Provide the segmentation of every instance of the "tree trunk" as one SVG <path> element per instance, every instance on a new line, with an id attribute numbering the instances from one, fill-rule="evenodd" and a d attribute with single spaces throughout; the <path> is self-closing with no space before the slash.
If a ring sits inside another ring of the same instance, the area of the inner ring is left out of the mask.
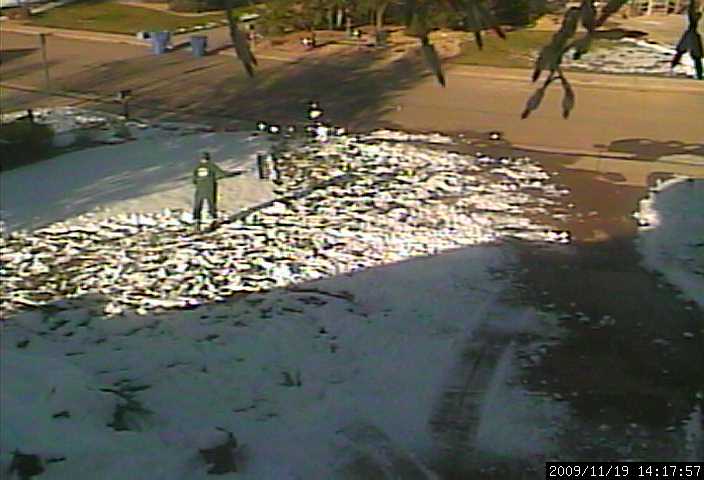
<path id="1" fill-rule="evenodd" d="M 334 30 L 334 10 L 332 7 L 328 9 L 328 24 L 329 30 Z"/>
<path id="2" fill-rule="evenodd" d="M 336 28 L 338 28 L 338 29 L 342 27 L 343 19 L 343 11 L 342 9 L 338 7 L 336 11 Z"/>
<path id="3" fill-rule="evenodd" d="M 231 39 L 234 47 L 236 43 L 236 39 L 235 32 L 236 25 L 233 23 L 232 8 L 230 1 L 226 0 L 224 3 L 225 13 L 228 24 Z"/>
<path id="4" fill-rule="evenodd" d="M 384 2 L 377 7 L 376 12 L 376 19 L 375 28 L 377 33 L 381 31 L 383 28 L 383 19 L 385 11 L 388 6 L 388 2 Z"/>

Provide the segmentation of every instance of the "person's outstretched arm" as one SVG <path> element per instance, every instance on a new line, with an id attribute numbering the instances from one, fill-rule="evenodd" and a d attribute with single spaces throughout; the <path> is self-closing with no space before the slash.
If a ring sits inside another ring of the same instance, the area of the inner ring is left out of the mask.
<path id="1" fill-rule="evenodd" d="M 217 165 L 213 162 L 210 162 L 210 166 L 214 174 L 217 179 L 223 178 L 227 176 L 229 176 L 229 174 L 223 170 Z"/>

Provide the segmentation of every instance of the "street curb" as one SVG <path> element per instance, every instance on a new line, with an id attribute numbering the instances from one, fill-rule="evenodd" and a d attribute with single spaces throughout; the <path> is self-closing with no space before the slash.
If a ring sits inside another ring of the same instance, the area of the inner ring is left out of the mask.
<path id="1" fill-rule="evenodd" d="M 298 58 L 290 58 L 280 57 L 268 55 L 258 55 L 255 50 L 254 55 L 258 60 L 265 60 L 276 61 L 284 63 L 296 63 L 302 60 Z M 235 58 L 238 58 L 236 54 L 231 50 L 227 49 L 222 51 L 217 52 L 217 55 L 227 56 Z"/>
<path id="2" fill-rule="evenodd" d="M 511 147 L 521 150 L 544 154 L 550 154 L 579 157 L 590 157 L 602 159 L 622 161 L 643 162 L 649 161 L 641 159 L 636 154 L 617 152 L 605 152 L 586 150 L 575 150 L 558 147 L 551 147 L 535 145 L 515 144 L 511 143 Z M 659 158 L 656 162 L 661 164 L 680 165 L 694 167 L 700 166 L 700 164 L 674 161 Z M 704 177 L 704 169 L 702 175 Z"/>
<path id="3" fill-rule="evenodd" d="M 78 31 L 74 32 L 62 30 L 57 30 L 49 28 L 36 28 L 30 27 L 26 28 L 20 27 L 10 27 L 8 28 L 2 27 L 2 33 L 11 33 L 23 35 L 38 35 L 42 33 L 61 38 L 85 41 L 94 41 L 117 44 L 127 44 L 149 48 L 151 44 L 147 41 L 137 39 L 127 35 L 122 38 L 111 36 L 116 34 L 105 35 L 98 32 L 87 34 L 82 31 Z M 302 60 L 298 58 L 288 58 L 269 55 L 255 55 L 259 59 L 289 63 L 295 63 Z M 182 46 L 182 44 L 188 44 L 188 40 L 184 40 L 180 42 L 178 37 L 174 37 L 174 47 Z M 227 50 L 216 53 L 219 55 L 223 55 L 235 57 L 237 55 Z"/>
<path id="4" fill-rule="evenodd" d="M 661 77 L 633 76 L 617 75 L 593 72 L 586 74 L 601 77 L 597 79 L 590 79 L 578 78 L 585 72 L 568 72 L 570 84 L 576 86 L 635 92 L 665 92 L 669 93 L 704 94 L 704 82 L 698 80 Z M 492 80 L 520 82 L 530 86 L 534 85 L 530 78 L 533 70 L 527 69 L 507 69 L 497 68 L 490 71 L 483 66 L 475 66 L 454 64 L 450 62 L 447 69 L 447 74 L 473 78 L 484 78 Z M 508 73 L 507 70 L 516 70 L 516 75 Z M 698 87 L 696 83 L 702 83 Z"/>
<path id="5" fill-rule="evenodd" d="M 11 33 L 25 35 L 38 35 L 43 33 L 52 36 L 77 40 L 103 42 L 107 43 L 128 44 L 138 46 L 149 47 L 149 43 L 145 41 L 137 39 L 127 35 L 123 38 L 116 36 L 119 34 L 110 34 L 110 36 L 96 32 L 85 33 L 84 31 L 79 31 L 73 32 L 65 30 L 60 30 L 49 28 L 19 27 L 13 26 L 7 27 L 3 26 L 2 33 Z"/>

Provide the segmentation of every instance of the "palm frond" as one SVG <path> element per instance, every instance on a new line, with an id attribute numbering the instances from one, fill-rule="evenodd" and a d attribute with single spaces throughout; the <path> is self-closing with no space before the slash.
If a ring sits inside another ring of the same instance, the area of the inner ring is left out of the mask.
<path id="1" fill-rule="evenodd" d="M 439 57 L 434 47 L 430 42 L 427 35 L 421 38 L 422 43 L 421 47 L 424 58 L 427 64 L 437 79 L 441 86 L 445 87 L 446 84 L 444 75 Z"/>
<path id="2" fill-rule="evenodd" d="M 254 77 L 254 68 L 257 64 L 256 58 L 252 52 L 248 41 L 245 34 L 241 31 L 237 20 L 233 14 L 231 0 L 226 0 L 225 5 L 226 14 L 228 21 L 230 36 L 238 58 L 240 59 L 247 73 L 250 77 Z"/>

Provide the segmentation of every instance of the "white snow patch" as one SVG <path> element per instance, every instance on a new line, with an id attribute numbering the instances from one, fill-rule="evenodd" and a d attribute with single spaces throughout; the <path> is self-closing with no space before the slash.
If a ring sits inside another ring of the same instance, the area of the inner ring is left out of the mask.
<path id="1" fill-rule="evenodd" d="M 424 134 L 412 134 L 400 131 L 394 130 L 381 129 L 362 136 L 365 139 L 384 140 L 406 142 L 420 142 L 432 144 L 451 144 L 455 141 L 450 137 L 438 133 Z"/>
<path id="2" fill-rule="evenodd" d="M 645 265 L 649 268 L 663 273 L 668 280 L 682 290 L 686 296 L 697 302 L 700 306 L 704 306 L 704 182 L 683 177 L 675 177 L 654 187 L 648 196 L 640 202 L 639 210 L 635 214 L 641 227 L 637 245 L 643 256 Z"/>
<path id="3" fill-rule="evenodd" d="M 207 150 L 218 165 L 225 170 L 244 169 L 250 170 L 249 179 L 254 176 L 254 164 L 257 152 L 267 148 L 266 140 L 251 140 L 248 134 L 227 134 L 211 133 L 179 135 L 157 129 L 150 129 L 140 133 L 141 139 L 120 145 L 97 147 L 67 154 L 5 172 L 0 173 L 0 203 L 6 228 L 10 230 L 31 229 L 91 212 L 96 219 L 112 217 L 120 213 L 154 213 L 166 208 L 190 210 L 193 200 L 191 173 L 202 151 Z M 221 181 L 220 208 L 234 210 L 272 198 L 267 184 L 238 177 Z"/>
<path id="4" fill-rule="evenodd" d="M 222 224 L 214 233 L 194 234 L 188 214 L 174 209 L 187 209 L 192 197 L 191 172 L 199 149 L 209 148 L 225 169 L 250 169 L 264 142 L 241 135 L 197 134 L 183 136 L 147 131 L 141 140 L 119 146 L 88 150 L 8 172 L 1 177 L 9 227 L 42 225 L 51 219 L 68 218 L 64 221 L 29 233 L 16 233 L 0 244 L 6 280 L 0 289 L 0 301 L 15 306 L 32 306 L 97 292 L 111 297 L 104 312 L 119 315 L 127 305 L 141 313 L 154 308 L 182 308 L 220 300 L 240 292 L 266 290 L 461 247 L 515 238 L 544 242 L 569 243 L 569 235 L 532 219 L 550 217 L 551 210 L 568 191 L 553 184 L 544 169 L 527 158 L 482 159 L 403 142 L 371 141 L 348 136 L 330 137 L 327 142 L 295 142 L 278 153 L 279 182 L 271 193 L 268 182 L 240 177 L 221 181 L 221 203 L 227 213 L 274 193 L 278 200 L 238 220 Z M 26 186 L 43 182 L 48 186 L 35 193 Z"/>
<path id="5" fill-rule="evenodd" d="M 560 446 L 558 442 L 559 430 L 568 417 L 569 411 L 565 404 L 557 402 L 542 395 L 534 395 L 519 387 L 509 385 L 517 376 L 512 363 L 515 350 L 512 342 L 502 354 L 494 373 L 482 405 L 479 424 L 474 442 L 479 449 L 497 456 L 511 459 L 524 458 L 546 455 L 558 451 Z"/>
<path id="6" fill-rule="evenodd" d="M 5 325 L 2 339 L 3 367 L 3 439 L 0 452 L 0 468 L 7 468 L 14 448 L 46 459 L 64 457 L 65 461 L 46 465 L 48 477 L 59 479 L 83 478 L 87 473 L 100 478 L 209 479 L 197 449 L 212 447 L 218 440 L 218 427 L 233 432 L 246 453 L 236 478 L 262 480 L 296 478 L 336 478 L 342 441 L 337 430 L 359 422 L 374 425 L 394 446 L 421 460 L 432 444 L 427 422 L 443 385 L 444 374 L 452 366 L 466 336 L 484 320 L 476 304 L 494 303 L 504 286 L 487 273 L 511 260 L 496 247 L 467 249 L 439 256 L 396 264 L 301 286 L 302 292 L 271 292 L 227 305 L 154 316 L 127 315 L 118 320 L 102 317 L 99 305 L 64 304 L 67 310 L 39 315 L 35 312 L 21 313 Z M 134 393 L 134 400 L 151 413 L 135 418 L 129 431 L 116 431 L 107 426 L 120 399 L 98 390 L 121 385 L 149 387 Z M 65 409 L 70 412 L 70 418 L 51 418 Z M 514 318 L 508 310 L 504 318 Z"/>
<path id="7" fill-rule="evenodd" d="M 609 73 L 630 74 L 653 74 L 670 76 L 674 75 L 692 77 L 696 74 L 692 58 L 687 54 L 682 57 L 680 64 L 673 69 L 670 68 L 670 63 L 675 54 L 675 49 L 670 46 L 658 44 L 636 39 L 623 39 L 617 46 L 606 48 L 597 48 L 588 52 L 578 60 L 574 60 L 570 51 L 563 60 L 563 66 L 583 70 Z"/>

